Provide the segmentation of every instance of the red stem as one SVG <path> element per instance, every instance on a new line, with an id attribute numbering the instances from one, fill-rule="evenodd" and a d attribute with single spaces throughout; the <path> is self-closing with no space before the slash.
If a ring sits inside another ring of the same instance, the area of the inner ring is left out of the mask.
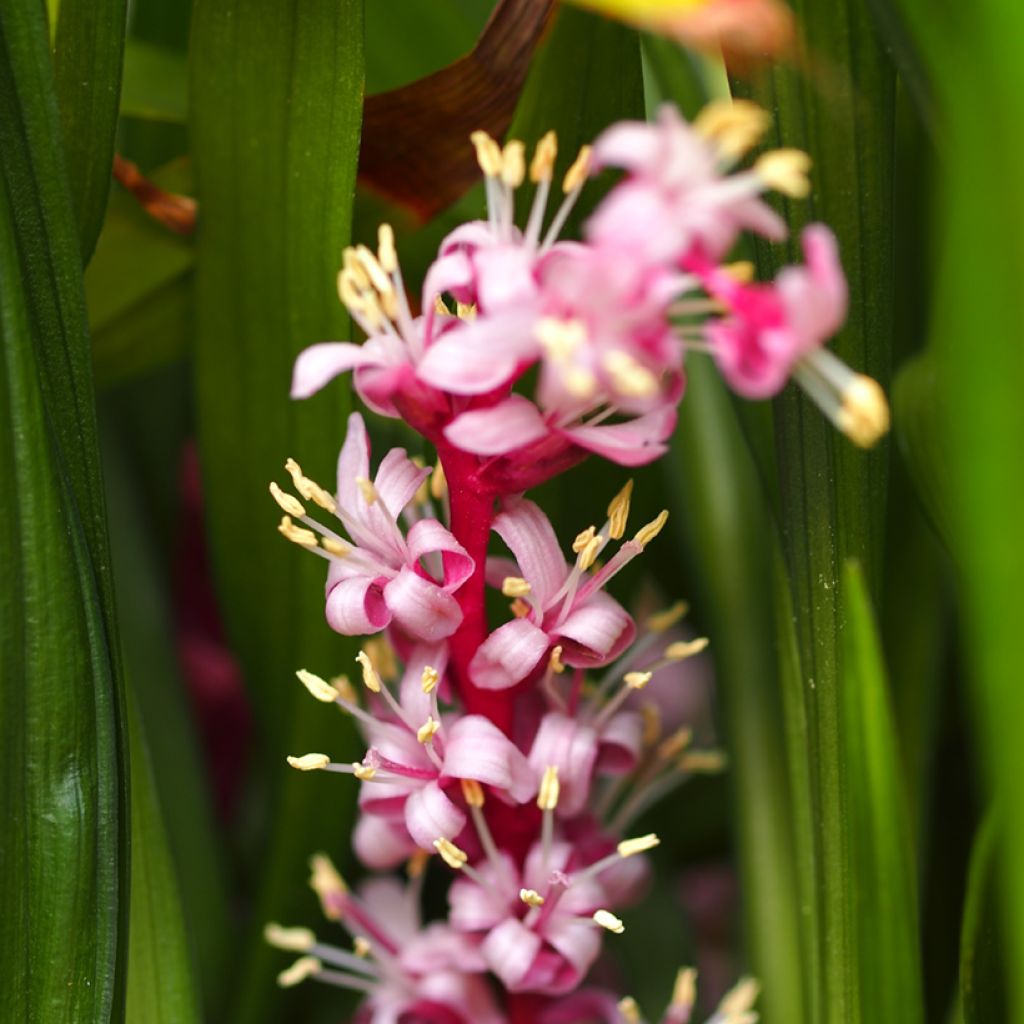
<path id="1" fill-rule="evenodd" d="M 447 481 L 451 514 L 451 532 L 475 561 L 474 573 L 454 594 L 463 614 L 462 623 L 449 640 L 450 668 L 455 686 L 468 713 L 484 715 L 508 735 L 512 725 L 512 700 L 509 692 L 484 690 L 472 685 L 468 665 L 488 634 L 485 601 L 485 572 L 487 551 L 494 514 L 494 493 L 479 482 L 477 458 L 441 443 L 438 450 Z"/>

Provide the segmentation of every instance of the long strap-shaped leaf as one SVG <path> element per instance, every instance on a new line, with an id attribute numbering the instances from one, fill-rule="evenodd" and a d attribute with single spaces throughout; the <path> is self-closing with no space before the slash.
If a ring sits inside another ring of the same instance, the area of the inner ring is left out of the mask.
<path id="1" fill-rule="evenodd" d="M 42 5 L 6 0 L 0 4 L 0 319 L 4 354 L 0 363 L 0 491 L 3 495 L 0 560 L 5 570 L 0 595 L 0 748 L 3 752 L 0 943 L 4 963 L 11 965 L 0 999 L 0 1017 L 6 1020 L 104 1022 L 122 1019 L 127 812 L 123 790 L 123 748 L 113 609 L 77 234 L 62 150 L 52 69 Z"/>
<path id="2" fill-rule="evenodd" d="M 196 365 L 199 427 L 209 531 L 220 596 L 232 642 L 241 659 L 262 732 L 258 756 L 281 791 L 265 834 L 273 846 L 263 857 L 259 916 L 293 919 L 311 909 L 304 897 L 305 857 L 322 845 L 336 854 L 347 848 L 345 801 L 354 794 L 328 780 L 288 772 L 286 754 L 318 748 L 345 755 L 344 725 L 307 696 L 293 675 L 298 667 L 331 674 L 351 665 L 355 646 L 333 635 L 324 621 L 324 562 L 285 542 L 274 530 L 281 515 L 267 493 L 268 480 L 285 478 L 284 460 L 294 456 L 308 474 L 333 491 L 334 468 L 345 427 L 347 392 L 340 383 L 305 403 L 291 402 L 288 395 L 293 359 L 302 348 L 315 342 L 348 338 L 348 320 L 334 290 L 341 251 L 349 236 L 362 104 L 362 0 L 202 0 L 195 9 L 191 54 L 191 122 L 199 203 Z M 273 977 L 277 959 L 257 940 L 236 985 L 236 1020 L 254 1020 L 274 1014 Z"/>

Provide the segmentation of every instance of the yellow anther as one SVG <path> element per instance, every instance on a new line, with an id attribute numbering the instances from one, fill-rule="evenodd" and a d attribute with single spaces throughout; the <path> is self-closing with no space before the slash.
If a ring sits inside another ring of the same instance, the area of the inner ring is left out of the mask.
<path id="1" fill-rule="evenodd" d="M 373 483 L 368 479 L 364 477 L 357 477 L 355 481 L 359 489 L 366 504 L 372 506 L 378 499 L 378 493 Z"/>
<path id="2" fill-rule="evenodd" d="M 669 516 L 669 511 L 665 509 L 652 521 L 640 529 L 633 539 L 637 543 L 644 547 L 652 541 L 662 530 Z"/>
<path id="3" fill-rule="evenodd" d="M 694 1006 L 696 999 L 697 970 L 692 967 L 683 967 L 677 973 L 671 999 L 671 1007 L 683 1010 L 690 1010 Z"/>
<path id="4" fill-rule="evenodd" d="M 269 490 L 271 495 L 283 511 L 294 517 L 302 517 L 306 515 L 306 511 L 302 504 L 293 496 L 282 490 L 277 483 L 272 481 L 269 485 Z"/>
<path id="5" fill-rule="evenodd" d="M 581 320 L 546 317 L 539 320 L 534 329 L 535 336 L 549 357 L 556 363 L 565 364 L 587 339 L 587 328 Z"/>
<path id="6" fill-rule="evenodd" d="M 358 313 L 362 312 L 367 303 L 367 299 L 357 286 L 354 276 L 348 269 L 342 269 L 337 276 L 337 291 L 339 298 L 345 307 L 351 312 Z"/>
<path id="7" fill-rule="evenodd" d="M 340 698 L 350 703 L 357 703 L 358 699 L 356 692 L 347 675 L 340 674 L 330 679 L 330 685 L 336 689 Z"/>
<path id="8" fill-rule="evenodd" d="M 592 524 L 577 535 L 573 542 L 572 547 L 573 552 L 578 554 L 585 550 L 593 541 L 596 534 L 596 529 Z"/>
<path id="9" fill-rule="evenodd" d="M 561 658 L 563 649 L 562 645 L 556 645 L 552 650 L 550 655 L 548 664 L 549 670 L 557 674 L 561 674 L 565 671 L 566 667 Z"/>
<path id="10" fill-rule="evenodd" d="M 309 884 L 320 900 L 322 912 L 329 920 L 340 920 L 342 916 L 342 908 L 338 905 L 340 898 L 347 894 L 348 889 L 343 879 L 328 856 L 323 853 L 316 853 L 310 859 L 311 876 Z"/>
<path id="11" fill-rule="evenodd" d="M 312 501 L 320 507 L 333 514 L 337 508 L 337 504 L 333 496 L 314 481 L 303 474 L 301 468 L 295 460 L 289 458 L 286 462 L 285 467 L 292 479 L 294 487 L 304 499 Z"/>
<path id="12" fill-rule="evenodd" d="M 278 531 L 290 541 L 304 547 L 317 548 L 317 536 L 313 531 L 297 526 L 288 515 L 284 515 L 278 527 Z"/>
<path id="13" fill-rule="evenodd" d="M 362 677 L 364 685 L 373 693 L 380 693 L 382 688 L 382 682 L 367 653 L 362 649 L 357 655 L 355 660 L 362 666 Z"/>
<path id="14" fill-rule="evenodd" d="M 537 807 L 543 811 L 553 811 L 557 808 L 560 792 L 560 785 L 557 765 L 548 765 L 543 774 L 539 788 L 537 799 Z"/>
<path id="15" fill-rule="evenodd" d="M 417 731 L 417 740 L 422 744 L 430 743 L 440 727 L 441 723 L 429 714 L 426 721 Z"/>
<path id="16" fill-rule="evenodd" d="M 392 680 L 398 677 L 399 665 L 394 649 L 384 636 L 375 636 L 366 640 L 363 647 L 382 680 Z"/>
<path id="17" fill-rule="evenodd" d="M 484 131 L 480 130 L 471 133 L 470 140 L 476 151 L 476 155 L 479 166 L 485 175 L 492 178 L 500 176 L 503 166 L 502 152 L 497 142 Z"/>
<path id="18" fill-rule="evenodd" d="M 708 749 L 706 750 L 695 750 L 684 753 L 680 760 L 679 766 L 682 771 L 692 774 L 718 774 L 724 771 L 727 766 L 728 760 L 726 753 L 721 750 Z"/>
<path id="19" fill-rule="evenodd" d="M 339 698 L 340 694 L 336 688 L 318 676 L 304 669 L 296 670 L 296 675 L 299 680 L 314 698 L 325 703 L 332 703 Z"/>
<path id="20" fill-rule="evenodd" d="M 571 367 L 563 374 L 563 380 L 567 391 L 573 398 L 586 399 L 594 395 L 597 388 L 597 379 L 593 372 L 585 368 L 579 367 Z"/>
<path id="21" fill-rule="evenodd" d="M 521 598 L 515 598 L 510 605 L 510 610 L 515 618 L 525 618 L 529 616 L 532 610 L 531 606 L 527 602 Z"/>
<path id="22" fill-rule="evenodd" d="M 578 553 L 577 564 L 581 570 L 586 571 L 592 567 L 606 539 L 599 533 L 590 539 L 584 548 Z"/>
<path id="23" fill-rule="evenodd" d="M 519 892 L 519 897 L 522 902 L 531 907 L 538 907 L 543 905 L 545 901 L 543 897 L 535 890 L 526 888 L 521 888 Z"/>
<path id="24" fill-rule="evenodd" d="M 621 857 L 625 858 L 646 852 L 656 847 L 660 844 L 660 839 L 656 834 L 651 833 L 646 835 L 621 841 L 617 847 L 617 851 Z"/>
<path id="25" fill-rule="evenodd" d="M 593 913 L 592 919 L 601 927 L 615 934 L 622 934 L 625 929 L 624 923 L 619 918 L 609 911 L 605 909 L 599 909 Z"/>
<path id="26" fill-rule="evenodd" d="M 670 760 L 678 755 L 693 741 L 693 730 L 688 727 L 681 727 L 663 740 L 659 745 L 657 751 L 657 757 L 661 760 Z"/>
<path id="27" fill-rule="evenodd" d="M 646 624 L 648 630 L 653 633 L 660 633 L 665 631 L 682 619 L 689 612 L 689 604 L 685 601 L 679 600 L 667 608 L 649 617 Z"/>
<path id="28" fill-rule="evenodd" d="M 367 959 L 372 954 L 372 945 L 368 939 L 360 935 L 353 937 L 353 954 L 361 959 Z"/>
<path id="29" fill-rule="evenodd" d="M 437 315 L 444 316 L 452 316 L 451 312 L 441 295 L 436 295 L 434 299 L 434 310 Z"/>
<path id="30" fill-rule="evenodd" d="M 763 154 L 755 163 L 754 170 L 767 186 L 792 198 L 804 198 L 810 193 L 810 183 L 808 175 L 811 165 L 811 160 L 807 153 L 796 149 L 780 149 Z"/>
<path id="31" fill-rule="evenodd" d="M 300 756 L 288 756 L 286 759 L 288 764 L 292 767 L 300 771 L 311 771 L 320 770 L 326 767 L 330 764 L 330 756 L 320 753 L 310 753 Z"/>
<path id="32" fill-rule="evenodd" d="M 638 690 L 642 690 L 647 684 L 653 676 L 653 673 L 649 671 L 632 671 L 625 674 L 624 681 L 630 689 Z"/>
<path id="33" fill-rule="evenodd" d="M 388 296 L 393 296 L 394 288 L 392 280 L 382 267 L 374 253 L 366 245 L 358 245 L 355 251 L 356 257 L 369 278 L 372 285 L 378 292 L 381 300 L 386 300 Z"/>
<path id="34" fill-rule="evenodd" d="M 643 723 L 642 741 L 645 748 L 650 748 L 658 741 L 662 733 L 661 712 L 656 704 L 648 702 L 642 705 L 641 712 Z"/>
<path id="35" fill-rule="evenodd" d="M 472 321 L 476 319 L 478 310 L 475 303 L 465 304 L 457 301 L 456 308 L 456 315 L 460 320 L 467 321 Z"/>
<path id="36" fill-rule="evenodd" d="M 469 779 L 460 779 L 463 796 L 467 803 L 471 807 L 480 808 L 484 806 L 485 800 L 485 796 L 484 791 L 481 785 L 477 780 Z"/>
<path id="37" fill-rule="evenodd" d="M 557 155 L 557 137 L 555 132 L 549 130 L 537 143 L 530 166 L 530 177 L 532 182 L 537 183 L 543 180 L 550 181 L 552 177 L 554 165 Z"/>
<path id="38" fill-rule="evenodd" d="M 509 576 L 503 579 L 501 587 L 502 594 L 507 597 L 524 597 L 531 593 L 532 588 L 528 581 L 521 577 Z"/>
<path id="39" fill-rule="evenodd" d="M 398 267 L 398 262 L 393 229 L 386 223 L 381 223 L 378 228 L 378 260 L 384 272 L 389 275 L 394 273 Z"/>
<path id="40" fill-rule="evenodd" d="M 719 1005 L 718 1012 L 725 1015 L 728 1020 L 732 1015 L 739 1016 L 744 1014 L 752 1008 L 760 991 L 760 984 L 756 979 L 748 977 L 742 979 L 724 996 Z"/>
<path id="41" fill-rule="evenodd" d="M 433 843 L 434 847 L 448 866 L 455 870 L 461 870 L 468 860 L 468 855 L 462 850 L 448 839 L 442 837 L 437 839 Z"/>
<path id="42" fill-rule="evenodd" d="M 430 480 L 430 493 L 435 500 L 441 500 L 447 492 L 447 482 L 442 463 L 438 460 Z"/>
<path id="43" fill-rule="evenodd" d="M 428 852 L 422 849 L 417 849 L 411 856 L 406 863 L 406 873 L 408 878 L 413 879 L 421 877 L 425 871 L 430 859 Z"/>
<path id="44" fill-rule="evenodd" d="M 889 431 L 890 423 L 889 406 L 884 392 L 875 380 L 865 375 L 856 375 L 844 389 L 841 398 L 841 407 L 837 416 L 837 427 L 860 448 L 870 448 Z"/>
<path id="45" fill-rule="evenodd" d="M 617 1008 L 624 1021 L 628 1024 L 641 1024 L 642 1018 L 640 1009 L 634 997 L 630 996 L 625 996 L 617 1004 Z"/>
<path id="46" fill-rule="evenodd" d="M 505 145 L 502 155 L 502 164 L 501 179 L 504 185 L 513 189 L 518 188 L 523 182 L 525 175 L 525 147 L 522 141 L 512 140 Z"/>
<path id="47" fill-rule="evenodd" d="M 361 291 L 366 291 L 372 288 L 372 283 L 364 264 L 359 258 L 357 248 L 353 246 L 349 246 L 344 249 L 342 254 L 343 264 L 342 272 L 350 276 L 354 286 Z"/>
<path id="48" fill-rule="evenodd" d="M 627 397 L 646 397 L 658 391 L 658 378 L 649 370 L 625 352 L 614 350 L 604 356 L 602 363 L 619 393 Z"/>
<path id="49" fill-rule="evenodd" d="M 679 641 L 671 644 L 664 650 L 664 657 L 670 661 L 680 661 L 696 655 L 704 651 L 709 646 L 709 640 L 706 636 L 689 641 Z"/>
<path id="50" fill-rule="evenodd" d="M 284 988 L 292 987 L 317 974 L 322 970 L 322 962 L 314 956 L 304 956 L 277 975 L 277 984 Z"/>
<path id="51" fill-rule="evenodd" d="M 755 268 L 753 263 L 748 260 L 741 260 L 723 266 L 721 270 L 740 283 L 749 283 L 754 279 L 755 273 Z"/>
<path id="52" fill-rule="evenodd" d="M 566 173 L 563 180 L 563 192 L 569 193 L 582 187 L 589 173 L 592 151 L 590 145 L 583 145 L 580 150 L 575 160 Z"/>
<path id="53" fill-rule="evenodd" d="M 352 762 L 351 765 L 355 777 L 361 781 L 368 781 L 373 779 L 376 775 L 376 768 L 371 765 L 367 765 L 361 762 Z"/>
<path id="54" fill-rule="evenodd" d="M 263 936 L 266 943 L 278 949 L 293 952 L 307 952 L 316 942 L 316 936 L 310 929 L 302 927 L 284 927 L 275 922 L 269 922 L 264 926 Z"/>
<path id="55" fill-rule="evenodd" d="M 352 550 L 351 546 L 342 541 L 335 538 L 327 537 L 321 538 L 321 547 L 334 557 L 342 558 L 346 557 Z"/>
<path id="56" fill-rule="evenodd" d="M 770 124 L 770 115 L 758 105 L 746 100 L 718 100 L 707 105 L 694 122 L 695 129 L 716 144 L 721 154 L 731 161 L 737 159 L 758 143 Z"/>
<path id="57" fill-rule="evenodd" d="M 430 666 L 425 666 L 421 675 L 421 689 L 424 694 L 430 694 L 437 687 L 440 677 L 439 672 L 434 668 Z"/>
<path id="58" fill-rule="evenodd" d="M 607 513 L 609 520 L 609 531 L 611 540 L 620 540 L 624 535 L 629 513 L 634 480 L 630 479 L 612 500 L 608 506 Z"/>

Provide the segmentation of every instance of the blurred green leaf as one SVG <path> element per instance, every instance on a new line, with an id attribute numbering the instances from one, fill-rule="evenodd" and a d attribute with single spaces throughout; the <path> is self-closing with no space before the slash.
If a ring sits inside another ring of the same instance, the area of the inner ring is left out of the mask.
<path id="1" fill-rule="evenodd" d="M 160 1024 L 192 1024 L 200 1019 L 178 886 L 147 748 L 137 708 L 130 701 L 128 715 L 132 765 L 131 796 L 132 870 L 126 1013 L 126 1020 Z"/>
<path id="2" fill-rule="evenodd" d="M 842 636 L 839 752 L 843 771 L 842 811 L 846 818 L 844 834 L 849 845 L 845 876 L 853 912 L 854 967 L 857 972 L 856 1010 L 850 1019 L 892 1024 L 912 1024 L 923 1020 L 916 880 L 911 851 L 909 819 L 891 706 L 880 647 L 864 576 L 858 563 L 852 559 L 844 565 L 841 596 Z"/>
<path id="3" fill-rule="evenodd" d="M 125 45 L 123 82 L 121 92 L 120 111 L 122 116 L 181 124 L 186 122 L 188 109 L 187 91 L 188 71 L 184 54 L 172 49 L 135 39 L 129 39 Z"/>
<path id="4" fill-rule="evenodd" d="M 1005 965 L 1002 948 L 998 901 L 996 852 L 999 835 L 998 808 L 992 808 L 977 832 L 971 857 L 961 933 L 960 958 L 960 997 L 964 1024 L 985 1024 L 989 1022 L 1009 1020 L 1005 995 Z"/>
<path id="5" fill-rule="evenodd" d="M 332 634 L 323 617 L 324 562 L 287 542 L 274 530 L 281 513 L 267 493 L 268 480 L 283 478 L 285 458 L 296 457 L 309 475 L 333 489 L 334 467 L 345 429 L 347 385 L 337 383 L 306 403 L 288 399 L 292 362 L 304 346 L 349 335 L 347 317 L 335 294 L 335 278 L 350 228 L 362 99 L 362 6 L 359 0 L 202 0 L 195 9 L 190 64 L 191 129 L 201 217 L 198 234 L 196 371 L 199 435 L 209 536 L 221 603 L 233 649 L 241 661 L 260 727 L 257 762 L 273 781 L 276 794 L 253 851 L 262 874 L 254 924 L 309 915 L 313 903 L 304 897 L 305 857 L 320 846 L 339 854 L 349 821 L 345 800 L 353 794 L 334 780 L 289 772 L 283 758 L 294 751 L 324 748 L 341 757 L 351 740 L 348 728 L 309 697 L 293 676 L 301 666 L 328 675 L 348 666 L 355 645 Z M 280 959 L 254 932 L 246 960 L 236 975 L 234 1021 L 282 1018 L 272 979 Z"/>
<path id="6" fill-rule="evenodd" d="M 0 561 L 5 571 L 0 597 L 0 747 L 3 751 L 0 862 L 4 912 L 0 933 L 3 961 L 14 966 L 0 996 L 0 1016 L 10 1021 L 104 1023 L 123 1019 L 127 865 L 127 818 L 117 645 L 80 270 L 79 242 L 63 153 L 43 6 L 4 0 L 0 5 L 0 333 L 4 351 L 0 367 L 0 408 L 6 421 L 0 444 L 0 492 L 6 498 L 0 528 Z"/>
<path id="7" fill-rule="evenodd" d="M 82 261 L 88 263 L 100 231 L 109 192 L 119 101 L 127 8 L 127 0 L 61 0 L 54 49 L 57 96 L 61 117 L 69 177 L 79 232 Z"/>

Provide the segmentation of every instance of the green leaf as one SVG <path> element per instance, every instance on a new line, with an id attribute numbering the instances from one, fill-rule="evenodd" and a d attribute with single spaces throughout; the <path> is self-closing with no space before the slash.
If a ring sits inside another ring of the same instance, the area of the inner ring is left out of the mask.
<path id="1" fill-rule="evenodd" d="M 184 125 L 187 118 L 188 105 L 187 94 L 188 69 L 184 54 L 172 49 L 135 39 L 129 39 L 125 45 L 124 58 L 124 73 L 121 93 L 120 110 L 122 116 Z"/>
<path id="2" fill-rule="evenodd" d="M 201 220 L 198 234 L 196 365 L 197 408 L 210 542 L 221 602 L 233 648 L 239 655 L 260 727 L 257 761 L 275 782 L 276 796 L 254 847 L 263 875 L 255 925 L 272 916 L 287 921 L 313 910 L 304 890 L 306 856 L 321 846 L 340 855 L 349 819 L 345 801 L 354 794 L 336 781 L 288 771 L 283 758 L 297 751 L 324 749 L 343 757 L 352 741 L 348 728 L 309 697 L 293 676 L 303 666 L 328 676 L 351 665 L 355 644 L 332 635 L 323 618 L 324 562 L 287 542 L 275 531 L 281 513 L 267 493 L 268 480 L 284 478 L 284 460 L 294 456 L 309 475 L 332 487 L 348 406 L 346 385 L 338 383 L 302 404 L 288 399 L 293 360 L 309 344 L 349 336 L 347 317 L 335 294 L 335 277 L 350 228 L 362 98 L 362 7 L 358 0 L 202 0 L 195 9 L 190 64 L 191 127 Z M 283 1017 L 272 984 L 281 959 L 254 934 L 251 953 L 236 977 L 235 1021 Z"/>
<path id="3" fill-rule="evenodd" d="M 100 231 L 110 186 L 115 134 L 117 123 L 127 8 L 127 0 L 61 0 L 54 49 L 56 81 L 71 188 L 79 232 L 82 261 L 88 263 Z"/>
<path id="4" fill-rule="evenodd" d="M 157 1024 L 191 1024 L 200 1020 L 177 880 L 171 856 L 147 747 L 137 708 L 129 703 L 129 739 L 132 762 L 131 801 L 132 867 L 126 1020 Z"/>
<path id="5" fill-rule="evenodd" d="M 847 849 L 846 882 L 851 899 L 855 966 L 857 970 L 857 1020 L 907 1024 L 923 1020 L 916 881 L 911 852 L 909 820 L 892 712 L 880 647 L 863 573 L 857 561 L 846 562 L 842 578 L 842 642 L 839 752 L 842 766 L 842 808 Z"/>
<path id="6" fill-rule="evenodd" d="M 4 582 L 0 595 L 0 729 L 3 758 L 2 814 L 8 841 L 0 844 L 5 913 L 0 938 L 5 963 L 17 964 L 0 998 L 1 1016 L 8 1020 L 105 1022 L 123 1019 L 127 851 L 119 675 L 113 605 L 80 270 L 79 242 L 60 138 L 60 126 L 43 7 L 4 0 L 0 5 L 0 331 L 3 343 L 0 388 L 5 428 L 0 434 L 0 488 L 11 501 L 0 528 Z"/>

